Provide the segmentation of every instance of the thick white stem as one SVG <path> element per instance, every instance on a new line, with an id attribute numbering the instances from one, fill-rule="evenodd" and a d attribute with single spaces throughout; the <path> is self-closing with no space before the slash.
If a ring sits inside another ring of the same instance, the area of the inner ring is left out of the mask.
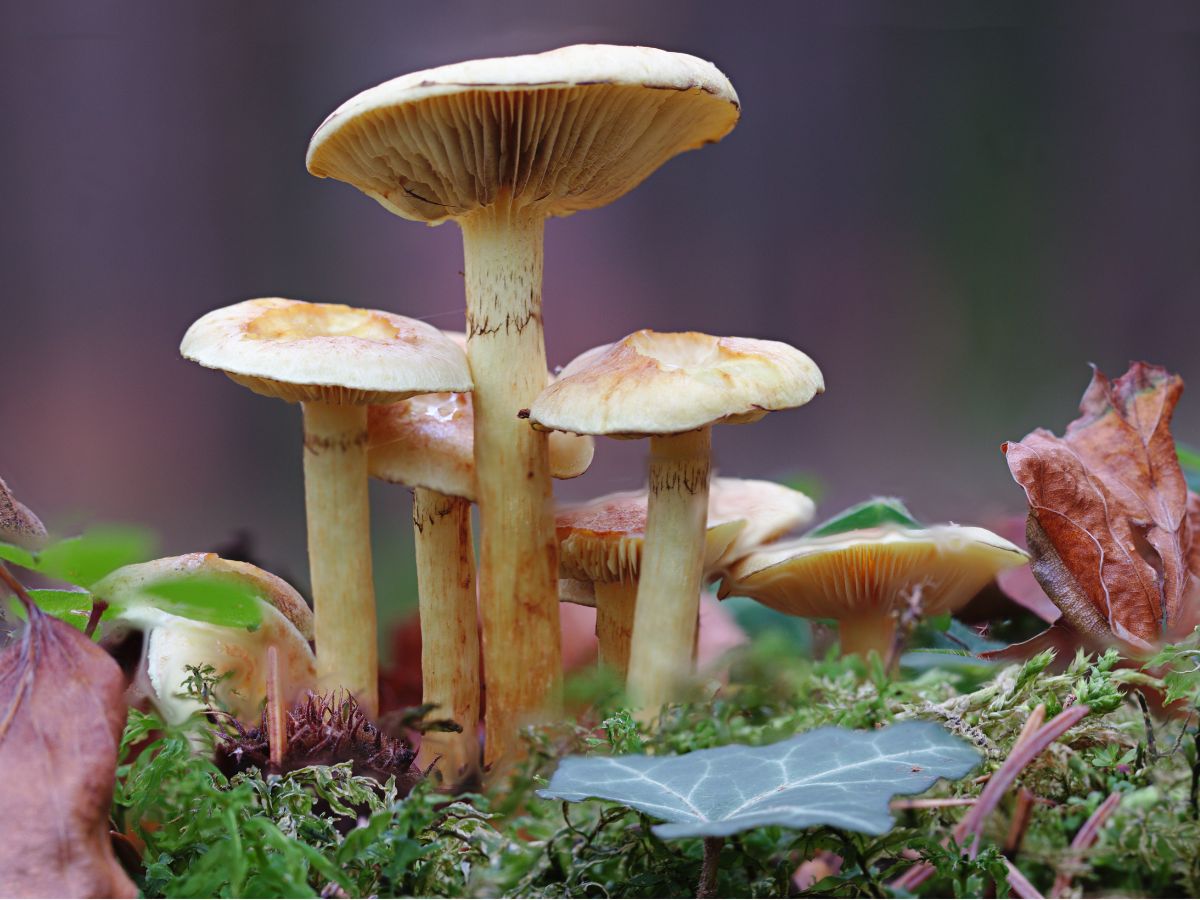
<path id="1" fill-rule="evenodd" d="M 596 608 L 596 633 L 598 644 L 599 663 L 611 668 L 625 678 L 628 670 L 638 587 L 636 582 L 628 581 L 613 582 L 599 582 L 594 585 Z"/>
<path id="2" fill-rule="evenodd" d="M 422 768 L 435 763 L 447 782 L 457 784 L 477 770 L 479 761 L 478 726 L 480 694 L 479 646 L 470 501 L 417 487 L 414 491 L 413 516 L 422 648 L 423 703 L 436 705 L 432 718 L 451 719 L 462 727 L 462 733 L 427 732 L 422 740 L 418 762 Z"/>
<path id="3" fill-rule="evenodd" d="M 543 220 L 500 203 L 463 219 L 469 361 L 474 382 L 474 443 L 481 528 L 479 594 L 484 636 L 484 668 L 487 694 L 486 761 L 490 763 L 519 753 L 518 729 L 525 723 L 556 714 L 561 704 L 561 663 L 555 531 L 546 435 L 533 430 L 518 414 L 530 406 L 547 382 L 541 311 Z"/>
<path id="4" fill-rule="evenodd" d="M 691 672 L 703 568 L 710 469 L 710 428 L 684 434 L 650 438 L 651 451 L 646 535 L 640 570 L 628 680 L 629 693 L 646 718 L 655 716 L 663 704 L 677 699 L 679 690 Z"/>
<path id="5" fill-rule="evenodd" d="M 345 689 L 351 692 L 368 715 L 374 717 L 378 711 L 376 616 L 372 569 L 366 444 L 367 434 L 367 407 L 309 402 L 304 404 L 304 467 L 309 556 L 313 597 L 318 686 L 322 691 Z"/>

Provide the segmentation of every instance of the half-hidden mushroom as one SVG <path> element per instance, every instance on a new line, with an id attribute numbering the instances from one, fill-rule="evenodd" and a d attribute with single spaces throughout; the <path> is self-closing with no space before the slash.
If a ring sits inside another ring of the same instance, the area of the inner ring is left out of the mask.
<path id="1" fill-rule="evenodd" d="M 886 659 L 894 641 L 898 614 L 914 603 L 922 615 L 948 614 L 961 608 L 1001 571 L 1028 563 L 1028 555 L 1017 546 L 984 528 L 949 524 L 923 527 L 909 519 L 908 525 L 896 514 L 879 517 L 876 503 L 856 507 L 803 537 L 762 548 L 735 563 L 722 582 L 718 596 L 747 596 L 781 612 L 799 616 L 837 619 L 843 654 L 867 655 L 873 650 Z"/>
<path id="2" fill-rule="evenodd" d="M 674 696 L 677 684 L 690 672 L 702 573 L 710 471 L 710 437 L 712 425 L 755 422 L 768 412 L 804 405 L 825 387 L 817 365 L 801 351 L 781 342 L 740 338 L 719 338 L 697 333 L 659 333 L 643 329 L 611 345 L 590 350 L 566 366 L 558 380 L 541 393 L 529 411 L 534 428 L 627 438 L 650 438 L 649 490 L 645 551 L 642 559 L 627 684 L 635 701 L 650 715 Z"/>
<path id="3" fill-rule="evenodd" d="M 600 662 L 626 676 L 634 627 L 638 580 L 646 530 L 648 494 L 645 490 L 613 494 L 560 510 L 555 520 L 559 543 L 560 599 L 596 607 L 596 632 Z M 731 478 L 713 478 L 709 495 L 702 574 L 705 582 L 749 551 L 812 520 L 814 505 L 806 495 L 773 482 Z"/>
<path id="4" fill-rule="evenodd" d="M 468 391 L 473 386 L 462 350 L 433 326 L 397 315 L 339 305 L 271 298 L 246 301 L 206 314 L 189 328 L 180 347 L 183 356 L 207 367 L 222 370 L 233 380 L 262 395 L 300 403 L 303 411 L 305 492 L 319 685 L 322 691 L 346 688 L 369 716 L 378 710 L 376 619 L 371 561 L 367 463 L 367 407 L 436 391 Z"/>
<path id="5" fill-rule="evenodd" d="M 232 714 L 244 722 L 256 722 L 268 691 L 268 651 L 274 649 L 278 670 L 278 697 L 288 707 L 316 685 L 316 661 L 309 645 L 313 626 L 313 615 L 298 592 L 279 577 L 250 564 L 226 560 L 211 553 L 195 553 L 122 567 L 92 586 L 94 595 L 121 610 L 107 625 L 115 634 L 126 628 L 144 633 L 142 660 L 131 690 L 144 694 L 168 723 L 178 723 L 203 708 L 201 701 L 184 693 L 189 667 L 211 666 L 218 678 L 214 690 L 217 700 Z M 153 588 L 192 578 L 231 583 L 248 592 L 258 607 L 262 622 L 253 630 L 207 623 L 172 614 L 152 592 Z"/>
<path id="6" fill-rule="evenodd" d="M 306 158 L 310 173 L 350 183 L 401 217 L 430 224 L 456 220 L 463 231 L 470 367 L 475 381 L 475 435 L 481 523 L 480 599 L 485 635 L 521 634 L 520 641 L 484 640 L 488 688 L 488 760 L 509 755 L 522 719 L 559 705 L 561 670 L 550 477 L 545 440 L 516 419 L 544 387 L 546 366 L 541 307 L 544 219 L 606 205 L 631 190 L 669 158 L 723 138 L 740 116 L 737 97 L 730 83 L 713 65 L 691 56 L 648 48 L 580 45 L 534 55 L 477 60 L 409 74 L 364 91 L 337 108 L 314 133 Z"/>
<path id="7" fill-rule="evenodd" d="M 385 406 L 371 406 L 368 421 L 369 472 L 375 478 L 413 488 L 413 519 L 421 634 L 422 703 L 436 705 L 439 718 L 449 718 L 462 726 L 462 733 L 426 732 L 421 744 L 420 765 L 436 764 L 448 779 L 457 780 L 469 774 L 479 762 L 477 729 L 480 696 L 479 649 L 474 554 L 470 508 L 477 496 L 473 443 L 473 409 L 470 393 L 439 393 L 419 396 Z M 558 478 L 577 478 L 591 464 L 593 445 L 589 437 L 560 434 L 549 442 L 551 474 Z M 501 638 L 510 642 L 519 640 L 519 633 Z"/>
<path id="8" fill-rule="evenodd" d="M 47 532 L 39 517 L 15 497 L 3 479 L 0 477 L 0 542 L 11 544 L 35 553 L 46 545 Z"/>

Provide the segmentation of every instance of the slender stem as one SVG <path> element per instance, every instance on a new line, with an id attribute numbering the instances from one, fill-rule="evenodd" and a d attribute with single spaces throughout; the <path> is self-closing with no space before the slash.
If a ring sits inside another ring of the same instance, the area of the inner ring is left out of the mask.
<path id="1" fill-rule="evenodd" d="M 701 876 L 697 890 L 697 898 L 712 898 L 716 896 L 717 880 L 719 868 L 719 856 L 725 840 L 723 837 L 708 837 L 703 839 L 703 854 Z"/>
<path id="2" fill-rule="evenodd" d="M 611 668 L 624 678 L 628 670 L 638 588 L 636 582 L 621 581 L 617 582 L 599 582 L 594 585 L 596 604 L 596 632 L 600 663 Z"/>
<path id="3" fill-rule="evenodd" d="M 282 678 L 277 648 L 273 645 L 267 648 L 266 665 L 266 722 L 270 765 L 273 772 L 278 773 L 282 772 L 282 763 L 287 751 L 287 709 L 283 700 Z"/>
<path id="4" fill-rule="evenodd" d="M 517 413 L 530 406 L 547 382 L 541 311 L 543 219 L 514 210 L 502 201 L 461 221 L 464 243 L 469 361 L 474 382 L 474 442 L 481 527 L 479 593 L 484 633 L 484 667 L 487 681 L 486 758 L 489 763 L 517 755 L 519 726 L 545 715 L 554 715 L 561 706 L 561 666 L 556 547 L 546 434 L 534 431 Z"/>
<path id="5" fill-rule="evenodd" d="M 426 732 L 420 747 L 419 762 L 422 768 L 435 763 L 446 781 L 454 784 L 473 774 L 479 765 L 478 729 L 480 690 L 479 645 L 470 501 L 418 487 L 414 490 L 413 517 L 422 647 L 423 704 L 435 704 L 437 718 L 450 718 L 463 727 L 461 733 Z"/>
<path id="6" fill-rule="evenodd" d="M 873 649 L 877 652 L 881 660 L 887 661 L 893 642 L 896 626 L 896 620 L 890 613 L 862 612 L 843 619 L 839 620 L 839 631 L 842 656 L 857 654 L 865 660 Z"/>
<path id="7" fill-rule="evenodd" d="M 371 556 L 366 443 L 367 407 L 310 402 L 304 404 L 304 465 L 309 557 L 313 597 L 318 686 L 322 691 L 349 690 L 370 718 L 378 714 L 376 618 Z"/>
<path id="8" fill-rule="evenodd" d="M 107 611 L 109 604 L 105 601 L 97 597 L 93 596 L 91 610 L 84 631 L 85 635 L 90 638 L 94 636 L 102 616 Z"/>
<path id="9" fill-rule="evenodd" d="M 692 659 L 701 589 L 710 470 L 710 428 L 693 432 L 651 438 L 648 506 L 645 544 L 641 564 L 628 677 L 628 690 L 644 716 L 653 717 L 663 704 L 675 699 L 680 686 L 693 669 Z"/>

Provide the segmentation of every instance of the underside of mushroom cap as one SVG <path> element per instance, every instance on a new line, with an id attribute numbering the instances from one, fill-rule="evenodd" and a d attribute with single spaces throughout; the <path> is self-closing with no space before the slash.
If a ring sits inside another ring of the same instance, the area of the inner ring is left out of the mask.
<path id="1" fill-rule="evenodd" d="M 370 407 L 368 417 L 368 463 L 371 476 L 393 483 L 432 489 L 448 495 L 475 501 L 477 496 L 473 433 L 474 419 L 471 394 L 462 393 L 421 395 L 389 405 Z M 584 474 L 592 461 L 594 446 L 591 437 L 560 433 L 549 436 L 550 475 L 559 479 L 569 479 Z"/>
<path id="2" fill-rule="evenodd" d="M 618 437 L 636 437 L 677 434 L 716 424 L 738 424 L 756 421 L 768 412 L 804 405 L 825 388 L 821 372 L 807 355 L 783 342 L 733 337 L 715 337 L 695 332 L 663 333 L 643 329 L 614 344 L 588 350 L 564 368 L 558 380 L 540 394 L 530 410 L 530 421 L 539 429 Z"/>
<path id="3" fill-rule="evenodd" d="M 229 377 L 257 393 L 294 402 L 319 402 L 356 405 L 389 403 L 418 394 L 445 391 L 469 391 L 473 387 L 463 350 L 437 329 L 425 323 L 383 311 L 277 298 L 248 300 L 205 314 L 188 329 L 180 348 L 183 356 L 204 366 L 224 371 Z"/>
<path id="4" fill-rule="evenodd" d="M 859 614 L 880 614 L 905 606 L 918 590 L 921 610 L 927 616 L 957 611 L 1002 570 L 1025 564 L 1029 557 L 1020 548 L 983 528 L 946 525 L 917 529 L 884 527 L 845 532 L 827 537 L 801 538 L 770 546 L 735 563 L 721 585 L 720 597 L 748 596 L 782 612 L 799 616 L 847 619 Z"/>
<path id="5" fill-rule="evenodd" d="M 39 517 L 13 495 L 4 480 L 0 477 L 0 541 L 18 546 L 29 551 L 36 552 L 46 545 L 47 532 Z"/>
<path id="6" fill-rule="evenodd" d="M 252 589 L 258 598 L 279 612 L 307 642 L 313 640 L 313 615 L 303 597 L 287 582 L 275 575 L 251 564 L 224 559 L 212 553 L 191 553 L 122 567 L 108 575 L 93 587 L 92 592 L 103 599 L 128 602 L 142 595 L 147 587 L 184 578 L 199 576 L 233 580 Z"/>
<path id="7" fill-rule="evenodd" d="M 722 139 L 735 125 L 739 115 L 738 98 L 727 78 L 710 63 L 689 55 L 642 47 L 577 45 L 538 54 L 475 60 L 408 74 L 371 88 L 346 101 L 323 122 L 310 142 L 306 163 L 311 174 L 351 183 L 400 216 L 432 224 L 466 215 L 504 199 L 553 217 L 608 204 L 630 190 L 673 155 Z"/>
<path id="8" fill-rule="evenodd" d="M 556 517 L 556 528 L 559 544 L 559 569 L 561 578 L 591 582 L 636 581 L 639 575 L 647 520 L 647 491 L 613 493 L 582 505 L 561 509 Z M 718 517 L 710 515 L 705 536 L 704 570 L 711 573 L 725 557 L 739 534 L 748 524 L 743 517 Z"/>

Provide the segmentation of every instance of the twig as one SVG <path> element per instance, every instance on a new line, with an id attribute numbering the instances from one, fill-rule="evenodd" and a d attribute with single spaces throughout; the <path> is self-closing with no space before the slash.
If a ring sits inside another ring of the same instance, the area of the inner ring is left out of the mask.
<path id="1" fill-rule="evenodd" d="M 15 593 L 28 612 L 32 615 L 32 611 L 38 609 L 37 605 L 23 585 L 7 568 L 2 561 L 0 563 L 0 581 L 2 581 Z"/>
<path id="2" fill-rule="evenodd" d="M 1159 756 L 1157 751 L 1156 738 L 1147 702 L 1144 695 L 1141 690 L 1136 690 L 1133 695 L 1135 695 L 1142 714 L 1146 736 L 1147 746 L 1147 754 L 1151 761 L 1158 760 Z"/>
<path id="3" fill-rule="evenodd" d="M 109 604 L 104 600 L 94 596 L 92 598 L 92 606 L 84 633 L 88 638 L 92 638 L 104 613 L 108 608 Z"/>
<path id="4" fill-rule="evenodd" d="M 1061 898 L 1069 887 L 1073 876 L 1073 870 L 1082 863 L 1083 852 L 1095 843 L 1105 822 L 1121 803 L 1122 795 L 1118 792 L 1113 792 L 1093 813 L 1079 830 L 1070 844 L 1070 852 L 1064 859 L 1052 887 L 1051 898 Z"/>
<path id="5" fill-rule="evenodd" d="M 1004 847 L 1005 854 L 1009 857 L 1015 859 L 1019 853 L 1030 821 L 1035 799 L 1033 793 L 1023 786 L 1018 791 L 1016 805 Z"/>
<path id="6" fill-rule="evenodd" d="M 700 880 L 697 890 L 697 898 L 712 898 L 716 896 L 719 855 L 725 840 L 723 837 L 705 837 L 703 841 L 703 857 Z"/>
<path id="7" fill-rule="evenodd" d="M 1007 880 L 1015 896 L 1027 900 L 1042 900 L 1043 896 L 1009 859 L 1002 857 L 1006 867 L 1008 875 Z"/>
<path id="8" fill-rule="evenodd" d="M 898 799 L 891 801 L 891 809 L 896 810 L 925 809 L 972 806 L 977 802 L 977 798 L 917 798 L 915 799 Z"/>

